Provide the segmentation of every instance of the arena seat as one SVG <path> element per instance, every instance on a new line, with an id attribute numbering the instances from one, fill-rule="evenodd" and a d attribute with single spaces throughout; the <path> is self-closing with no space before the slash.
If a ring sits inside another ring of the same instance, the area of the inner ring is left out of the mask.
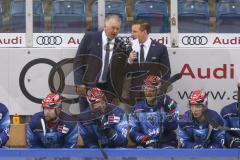
<path id="1" fill-rule="evenodd" d="M 124 32 L 128 30 L 128 27 L 126 21 L 126 10 L 125 1 L 123 0 L 106 0 L 105 3 L 105 16 L 112 15 L 117 15 L 122 19 L 122 23 L 121 32 Z M 98 30 L 98 1 L 95 1 L 93 5 L 92 6 L 92 15 L 93 29 L 94 31 Z"/>
<path id="2" fill-rule="evenodd" d="M 216 16 L 217 14 L 217 32 L 224 33 L 240 33 L 240 1 L 238 0 L 219 0 L 217 3 Z"/>
<path id="3" fill-rule="evenodd" d="M 134 11 L 135 15 L 134 18 L 137 19 L 143 19 L 150 23 L 151 27 L 151 32 L 154 33 L 165 33 L 169 32 L 169 22 L 168 17 L 169 19 L 168 8 L 168 4 L 166 0 L 137 0 L 135 3 L 135 7 Z"/>
<path id="4" fill-rule="evenodd" d="M 51 15 L 52 19 L 51 28 L 52 32 L 57 33 L 76 33 L 85 32 L 86 28 L 86 23 L 85 6 L 85 2 L 82 0 L 55 0 L 52 2 L 52 6 Z"/>
<path id="5" fill-rule="evenodd" d="M 208 1 L 206 0 L 179 0 L 178 3 L 178 24 L 179 32 L 182 33 L 208 33 L 209 31 L 209 10 Z"/>
<path id="6" fill-rule="evenodd" d="M 26 18 L 25 4 L 25 0 L 11 0 L 10 5 L 10 32 L 20 32 L 22 33 L 26 31 Z M 43 1 L 41 0 L 33 0 L 33 32 L 43 32 L 44 28 L 44 20 L 43 5 Z"/>

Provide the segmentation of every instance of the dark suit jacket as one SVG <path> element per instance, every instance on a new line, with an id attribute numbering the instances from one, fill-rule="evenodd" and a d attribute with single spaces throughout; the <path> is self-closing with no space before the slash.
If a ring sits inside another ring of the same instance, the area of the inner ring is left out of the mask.
<path id="1" fill-rule="evenodd" d="M 74 81 L 76 85 L 84 84 L 91 87 L 96 85 L 98 82 L 101 73 L 102 61 L 102 32 L 98 31 L 100 32 L 92 32 L 86 33 L 81 42 L 78 48 L 75 59 L 74 68 Z M 114 45 L 112 57 L 121 51 L 119 48 L 121 41 L 117 38 L 115 38 L 115 43 Z M 110 80 L 109 72 L 108 71 L 107 81 L 108 85 L 111 85 Z M 83 66 L 81 65 L 83 64 L 87 64 L 87 66 Z M 78 67 L 82 66 L 81 68 Z M 80 59 L 80 64 L 79 62 Z"/>
<path id="2" fill-rule="evenodd" d="M 143 82 L 147 75 L 141 73 L 141 71 L 146 71 L 147 69 L 150 73 L 148 74 L 156 74 L 163 77 L 160 77 L 164 80 L 168 80 L 170 77 L 171 72 L 170 67 L 170 65 L 168 53 L 166 46 L 161 44 L 154 40 L 152 40 L 151 43 L 145 62 L 154 62 L 157 64 L 145 63 L 143 65 L 139 65 L 138 63 L 129 64 L 129 68 L 134 68 L 135 70 L 130 74 L 129 74 L 131 81 L 128 85 L 130 85 L 126 88 L 130 89 L 130 93 L 125 93 L 125 95 L 123 98 L 129 104 L 133 105 L 135 102 L 135 97 L 140 98 L 144 97 L 144 92 L 142 91 L 131 91 L 134 90 L 141 90 L 141 85 L 143 85 Z M 151 68 L 150 70 L 148 69 Z M 142 75 L 144 76 L 139 76 Z"/>
<path id="3" fill-rule="evenodd" d="M 169 59 L 168 52 L 166 46 L 161 44 L 154 40 L 152 40 L 148 53 L 146 58 L 146 62 L 156 62 L 161 64 L 165 66 L 168 70 L 166 73 L 162 73 L 164 74 L 162 78 L 162 79 L 167 80 L 170 78 L 171 72 Z"/>

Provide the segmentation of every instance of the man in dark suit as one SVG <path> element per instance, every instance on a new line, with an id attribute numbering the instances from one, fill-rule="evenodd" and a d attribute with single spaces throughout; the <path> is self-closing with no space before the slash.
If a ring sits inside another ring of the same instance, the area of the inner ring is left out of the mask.
<path id="1" fill-rule="evenodd" d="M 132 41 L 132 47 L 133 51 L 129 54 L 129 58 L 128 59 L 129 63 L 137 62 L 140 63 L 149 62 L 153 62 L 158 63 L 164 66 L 167 70 L 166 72 L 161 74 L 161 79 L 168 80 L 170 77 L 171 72 L 169 58 L 167 49 L 165 45 L 161 44 L 156 41 L 149 38 L 149 34 L 151 29 L 150 24 L 146 22 L 143 20 L 137 20 L 132 23 L 132 36 L 136 39 Z"/>
<path id="2" fill-rule="evenodd" d="M 128 91 L 124 90 L 125 92 L 125 99 L 131 98 L 127 100 L 129 104 L 133 104 L 134 99 L 139 99 L 143 98 L 144 94 L 138 86 L 141 86 L 143 83 L 143 81 L 147 74 L 152 74 L 161 77 L 162 80 L 168 80 L 170 77 L 171 72 L 169 59 L 168 52 L 166 46 L 161 44 L 156 41 L 149 38 L 150 28 L 151 28 L 149 23 L 148 23 L 143 20 L 137 20 L 132 23 L 132 34 L 133 38 L 135 38 L 132 42 L 132 51 L 129 55 L 128 60 L 129 68 L 134 68 L 132 67 L 137 65 L 140 67 L 135 67 L 135 71 L 130 74 L 131 78 L 131 83 L 129 80 L 129 87 L 125 87 L 131 89 Z M 146 74 L 142 74 L 145 72 L 149 72 Z"/>
<path id="3" fill-rule="evenodd" d="M 101 89 L 106 91 L 113 92 L 113 87 L 112 89 L 109 73 L 109 66 L 111 59 L 113 55 L 119 53 L 119 48 L 121 41 L 117 37 L 120 30 L 121 24 L 121 19 L 116 15 L 111 15 L 106 17 L 103 31 L 86 33 L 82 40 L 80 44 L 75 58 L 74 69 L 74 80 L 76 87 L 76 91 L 80 96 L 80 110 L 85 109 L 88 105 L 85 97 L 86 95 L 87 89 L 95 86 Z"/>

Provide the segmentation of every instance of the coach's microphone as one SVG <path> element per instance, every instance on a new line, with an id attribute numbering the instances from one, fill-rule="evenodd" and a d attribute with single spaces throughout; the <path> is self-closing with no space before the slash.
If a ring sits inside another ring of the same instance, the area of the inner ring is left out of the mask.
<path id="1" fill-rule="evenodd" d="M 136 57 L 137 57 L 134 61 L 134 62 L 138 62 L 138 55 L 139 53 L 135 51 L 134 52 L 136 53 Z"/>
<path id="2" fill-rule="evenodd" d="M 127 54 L 131 53 L 133 51 L 132 46 L 132 38 L 134 37 L 131 36 L 129 37 L 127 37 L 125 42 L 125 46 Z"/>

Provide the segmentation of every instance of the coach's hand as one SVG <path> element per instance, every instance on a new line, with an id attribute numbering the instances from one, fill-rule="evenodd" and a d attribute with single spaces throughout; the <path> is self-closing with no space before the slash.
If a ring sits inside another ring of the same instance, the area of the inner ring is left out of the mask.
<path id="1" fill-rule="evenodd" d="M 137 52 L 133 51 L 129 54 L 128 61 L 129 63 L 133 63 L 136 59 L 137 61 Z"/>

